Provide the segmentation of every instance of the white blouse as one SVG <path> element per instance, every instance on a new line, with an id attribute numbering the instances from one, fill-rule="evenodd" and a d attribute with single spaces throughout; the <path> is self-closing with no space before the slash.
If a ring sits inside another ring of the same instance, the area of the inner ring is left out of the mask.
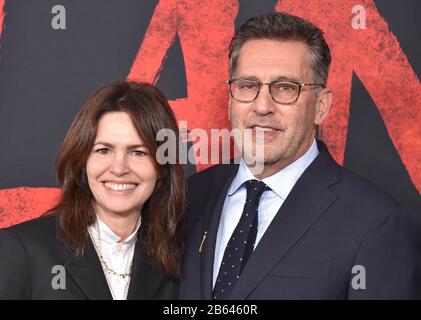
<path id="1" fill-rule="evenodd" d="M 126 300 L 131 278 L 130 276 L 121 277 L 121 275 L 131 273 L 132 262 L 137 238 L 137 233 L 141 223 L 140 216 L 135 231 L 123 241 L 119 242 L 122 239 L 117 235 L 97 216 L 97 219 L 95 223 L 88 227 L 88 231 L 99 258 L 111 293 L 114 300 Z M 116 274 L 109 270 L 109 269 L 113 270 Z M 102 262 L 100 256 L 102 256 Z"/>

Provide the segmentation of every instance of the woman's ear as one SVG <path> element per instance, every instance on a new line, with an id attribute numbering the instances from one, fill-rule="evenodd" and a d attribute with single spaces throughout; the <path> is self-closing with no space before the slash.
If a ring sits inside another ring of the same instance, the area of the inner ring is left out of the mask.
<path id="1" fill-rule="evenodd" d="M 331 108 L 332 102 L 332 93 L 330 89 L 328 88 L 324 88 L 319 94 L 317 98 L 316 109 L 315 119 L 314 121 L 316 125 L 321 125 L 326 118 Z"/>

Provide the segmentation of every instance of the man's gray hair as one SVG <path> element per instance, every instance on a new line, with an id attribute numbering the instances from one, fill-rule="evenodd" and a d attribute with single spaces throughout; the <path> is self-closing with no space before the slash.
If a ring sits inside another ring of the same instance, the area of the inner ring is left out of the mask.
<path id="1" fill-rule="evenodd" d="M 311 23 L 301 18 L 284 13 L 275 12 L 271 12 L 248 20 L 237 30 L 230 44 L 229 55 L 229 66 L 230 77 L 233 79 L 237 64 L 239 53 L 242 47 L 246 41 L 250 40 L 267 39 L 283 41 L 302 41 L 307 45 L 310 51 L 310 65 L 313 71 L 315 82 L 326 85 L 331 58 L 330 50 L 326 42 L 322 31 Z"/>

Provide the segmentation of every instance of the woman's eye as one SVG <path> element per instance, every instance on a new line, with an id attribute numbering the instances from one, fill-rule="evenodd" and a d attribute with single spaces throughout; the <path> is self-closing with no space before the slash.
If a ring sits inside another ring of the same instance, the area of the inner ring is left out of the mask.
<path id="1" fill-rule="evenodd" d="M 109 153 L 110 151 L 109 149 L 105 148 L 98 148 L 100 149 L 96 149 L 95 152 L 96 153 L 103 155 L 105 155 Z"/>
<path id="2" fill-rule="evenodd" d="M 142 150 L 133 150 L 132 153 L 133 154 L 136 156 L 146 156 L 147 154 L 148 153 Z"/>

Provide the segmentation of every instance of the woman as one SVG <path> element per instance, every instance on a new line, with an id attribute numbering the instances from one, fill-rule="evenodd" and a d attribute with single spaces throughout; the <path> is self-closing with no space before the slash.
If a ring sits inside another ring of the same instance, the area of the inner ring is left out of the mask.
<path id="1" fill-rule="evenodd" d="M 180 164 L 159 164 L 155 156 L 161 142 L 156 142 L 156 134 L 161 129 L 169 129 L 178 134 L 175 118 L 164 95 L 152 85 L 129 82 L 115 82 L 98 89 L 88 100 L 74 120 L 59 151 L 57 166 L 58 177 L 62 187 L 62 199 L 52 212 L 40 218 L 0 231 L 0 299 L 176 299 L 182 246 L 179 226 L 185 199 L 185 185 L 184 170 Z"/>

